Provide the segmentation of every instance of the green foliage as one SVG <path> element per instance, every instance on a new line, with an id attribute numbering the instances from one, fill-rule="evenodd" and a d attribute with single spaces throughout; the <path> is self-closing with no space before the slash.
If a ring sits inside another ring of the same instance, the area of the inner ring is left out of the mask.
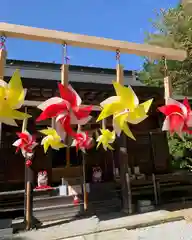
<path id="1" fill-rule="evenodd" d="M 192 168 L 192 135 L 185 134 L 182 140 L 178 135 L 170 136 L 168 133 L 168 141 L 169 145 L 170 153 L 172 156 L 172 166 L 175 168 L 183 168 L 187 169 Z"/>
<path id="2" fill-rule="evenodd" d="M 186 14 L 183 8 L 180 5 L 175 8 L 172 8 L 166 11 L 162 10 L 158 13 L 155 21 L 151 21 L 155 30 L 155 33 L 148 33 L 146 38 L 146 42 L 150 44 L 165 47 L 178 48 L 187 50 L 188 55 L 187 59 L 182 62 L 168 60 L 167 63 L 169 75 L 171 76 L 173 88 L 174 93 L 178 94 L 189 95 L 192 93 L 192 16 Z M 160 60 L 153 61 L 149 59 L 145 59 L 143 70 L 139 74 L 141 81 L 147 85 L 154 86 L 163 86 L 164 68 L 164 61 Z"/>
<path id="3" fill-rule="evenodd" d="M 184 49 L 187 51 L 187 58 L 183 62 L 167 60 L 168 72 L 171 78 L 172 82 L 173 90 L 174 94 L 185 95 L 192 95 L 192 15 L 187 14 L 181 5 L 178 5 L 177 7 L 166 10 L 160 10 L 155 21 L 151 21 L 154 28 L 154 33 L 148 33 L 146 37 L 146 42 L 150 44 L 165 47 Z M 173 161 L 172 160 L 173 167 L 178 168 L 191 168 L 192 164 L 192 151 L 191 153 L 192 145 L 192 137 L 188 135 L 185 135 L 183 140 L 176 135 L 172 136 L 174 137 L 168 136 L 169 146 Z M 163 87 L 164 69 L 164 61 L 160 59 L 161 60 L 152 60 L 146 58 L 143 66 L 143 70 L 139 74 L 141 81 L 145 84 L 150 86 Z"/>

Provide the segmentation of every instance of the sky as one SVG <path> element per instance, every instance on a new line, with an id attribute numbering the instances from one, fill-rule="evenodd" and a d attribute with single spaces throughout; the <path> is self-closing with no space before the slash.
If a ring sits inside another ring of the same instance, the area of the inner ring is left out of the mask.
<path id="1" fill-rule="evenodd" d="M 111 38 L 118 40 L 123 40 L 132 42 L 143 43 L 146 32 L 154 31 L 149 20 L 155 18 L 155 12 L 161 8 L 165 9 L 176 6 L 179 0 L 99 0 L 95 1 L 91 0 L 36 0 L 31 1 L 23 0 L 1 0 L 1 7 L 0 22 L 4 22 L 58 30 L 95 36 Z M 6 45 L 8 50 L 8 58 L 13 59 L 62 63 L 62 46 L 54 44 L 28 41 L 19 39 L 7 39 Z M 114 68 L 116 63 L 115 57 L 115 53 L 111 52 L 73 47 L 68 46 L 68 54 L 70 58 L 70 64 L 74 65 L 91 66 L 95 67 Z M 142 68 L 143 58 L 133 55 L 121 54 L 121 62 L 125 69 L 132 70 L 138 70 Z"/>

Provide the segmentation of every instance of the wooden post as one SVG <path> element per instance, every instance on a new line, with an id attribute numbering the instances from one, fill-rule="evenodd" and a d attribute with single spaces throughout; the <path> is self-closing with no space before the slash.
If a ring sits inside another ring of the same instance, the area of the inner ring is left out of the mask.
<path id="1" fill-rule="evenodd" d="M 62 64 L 61 69 L 61 83 L 65 86 L 69 85 L 68 84 L 68 83 L 69 79 L 68 81 L 69 75 L 69 65 L 67 64 Z"/>
<path id="2" fill-rule="evenodd" d="M 172 86 L 170 76 L 165 76 L 164 79 L 164 95 L 166 105 L 167 103 L 168 97 L 169 99 L 172 95 Z"/>
<path id="3" fill-rule="evenodd" d="M 123 207 L 123 211 L 127 213 L 132 213 L 132 207 L 130 210 L 131 199 L 131 195 L 127 192 L 131 192 L 129 180 L 129 177 L 127 176 L 128 172 L 128 162 L 127 143 L 127 139 L 126 135 L 122 132 L 120 137 L 118 138 L 117 139 L 117 146 L 119 154 L 118 155 L 119 159 L 118 159 L 120 167 L 120 173 L 121 185 L 122 193 Z M 124 80 L 123 67 L 122 67 L 119 62 L 116 67 L 116 71 L 117 77 L 116 81 L 121 84 L 123 85 L 124 84 Z"/>
<path id="4" fill-rule="evenodd" d="M 0 49 L 0 79 L 4 80 L 2 79 L 4 79 L 5 67 L 6 63 L 6 59 L 7 53 L 5 49 Z"/>
<path id="5" fill-rule="evenodd" d="M 69 73 L 69 65 L 67 64 L 62 64 L 61 69 L 61 81 L 62 85 L 66 86 L 68 85 Z M 66 167 L 70 167 L 70 147 L 67 147 L 66 150 Z M 66 143 L 68 146 L 69 140 L 69 139 L 66 135 Z"/>
<path id="6" fill-rule="evenodd" d="M 122 66 L 118 63 L 116 67 L 116 79 L 117 77 L 116 81 L 122 85 L 124 85 L 124 71 Z"/>
<path id="7" fill-rule="evenodd" d="M 168 74 L 168 70 L 167 61 L 165 57 L 162 58 L 164 65 L 164 93 L 165 103 L 167 104 L 168 99 L 172 96 L 172 85 L 170 76 Z"/>

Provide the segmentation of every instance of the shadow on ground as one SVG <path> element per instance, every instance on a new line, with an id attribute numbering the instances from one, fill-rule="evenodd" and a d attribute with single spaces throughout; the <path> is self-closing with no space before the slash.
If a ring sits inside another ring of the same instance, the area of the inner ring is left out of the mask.
<path id="1" fill-rule="evenodd" d="M 127 214 L 119 212 L 112 212 L 114 213 L 102 214 L 89 214 L 82 216 L 75 217 L 68 219 L 64 220 L 60 220 L 53 222 L 45 224 L 47 223 L 45 223 L 42 225 L 38 227 L 38 229 L 42 229 L 51 227 L 67 223 L 77 220 L 84 219 L 88 219 L 92 217 L 94 218 L 94 217 L 99 219 L 99 221 L 105 221 L 119 218 L 127 216 Z"/>
<path id="2" fill-rule="evenodd" d="M 128 216 L 128 214 L 121 212 L 110 212 L 112 213 L 102 214 L 87 213 L 81 216 L 75 216 L 69 219 L 63 219 L 55 221 L 47 222 L 48 223 L 44 222 L 43 224 L 39 222 L 38 223 L 36 226 L 37 229 L 45 229 L 51 227 L 58 226 L 66 223 L 66 224 L 76 220 L 94 218 L 94 217 L 96 218 L 100 221 L 105 221 L 122 218 L 126 216 Z M 173 211 L 185 209 L 192 208 L 192 202 L 187 202 L 183 203 L 179 202 L 181 203 L 172 203 L 166 204 L 156 207 L 154 211 L 160 210 L 164 210 L 172 212 Z M 19 240 L 23 240 L 25 239 L 19 238 L 15 238 L 14 239 Z M 132 215 L 136 215 L 139 213 L 135 213 Z"/>

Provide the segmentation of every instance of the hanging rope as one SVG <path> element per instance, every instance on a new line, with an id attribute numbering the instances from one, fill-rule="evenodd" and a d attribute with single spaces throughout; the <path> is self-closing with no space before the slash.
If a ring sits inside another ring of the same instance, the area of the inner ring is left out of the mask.
<path id="1" fill-rule="evenodd" d="M 116 60 L 119 65 L 120 63 L 120 50 L 117 49 L 116 52 Z"/>
<path id="2" fill-rule="evenodd" d="M 6 44 L 5 46 L 6 38 L 5 36 L 1 36 L 0 39 L 0 49 L 6 50 Z"/>
<path id="3" fill-rule="evenodd" d="M 164 73 L 164 77 L 167 77 L 168 76 L 168 72 L 167 59 L 166 60 L 165 56 L 162 57 L 163 64 L 164 66 L 163 67 Z"/>
<path id="4" fill-rule="evenodd" d="M 123 85 L 123 77 L 124 79 L 123 74 L 124 76 L 123 72 L 123 68 L 120 63 L 120 50 L 117 49 L 116 52 L 116 59 L 117 63 L 116 68 L 116 72 L 117 80 L 115 80 Z"/>
<path id="5" fill-rule="evenodd" d="M 65 42 L 63 45 L 62 43 L 63 49 L 63 54 L 62 58 L 63 64 L 69 64 L 70 59 L 68 55 L 68 50 L 67 52 L 68 48 L 67 50 L 67 45 Z"/>

